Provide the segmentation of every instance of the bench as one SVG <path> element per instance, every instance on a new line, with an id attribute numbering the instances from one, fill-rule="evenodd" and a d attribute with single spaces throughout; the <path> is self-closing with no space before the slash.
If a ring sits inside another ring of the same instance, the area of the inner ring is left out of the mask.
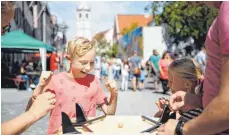
<path id="1" fill-rule="evenodd" d="M 5 79 L 13 81 L 16 86 L 18 90 L 25 89 L 26 87 L 26 81 L 23 79 L 19 77 L 14 78 L 4 77 Z"/>

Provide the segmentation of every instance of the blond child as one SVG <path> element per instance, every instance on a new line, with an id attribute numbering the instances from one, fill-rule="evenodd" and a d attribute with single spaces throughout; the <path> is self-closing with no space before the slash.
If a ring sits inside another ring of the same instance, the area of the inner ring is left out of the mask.
<path id="1" fill-rule="evenodd" d="M 110 99 L 110 103 L 107 102 L 105 93 L 102 88 L 99 79 L 94 76 L 95 75 L 87 74 L 94 68 L 95 48 L 94 43 L 84 38 L 80 37 L 72 40 L 68 42 L 67 47 L 67 52 L 66 59 L 70 64 L 70 68 L 67 72 L 63 72 L 53 75 L 48 85 L 45 89 L 48 89 L 56 94 L 56 106 L 52 111 L 50 116 L 48 129 L 47 134 L 52 134 L 56 133 L 61 126 L 61 112 L 65 112 L 70 118 L 74 118 L 76 116 L 75 107 L 75 103 L 79 103 L 82 107 L 86 116 L 95 117 L 96 115 L 96 105 L 99 105 L 102 109 L 107 115 L 114 115 L 116 110 L 117 102 L 117 90 L 115 84 L 112 82 L 108 81 L 105 86 L 111 92 Z"/>
<path id="2" fill-rule="evenodd" d="M 128 89 L 128 82 L 129 70 L 128 61 L 126 60 L 124 60 L 122 66 L 122 86 L 121 87 L 123 91 L 127 91 Z"/>
<path id="3" fill-rule="evenodd" d="M 189 92 L 193 94 L 197 94 L 200 96 L 202 96 L 202 86 L 203 74 L 199 65 L 194 60 L 187 58 L 183 58 L 175 61 L 169 66 L 168 73 L 168 86 L 170 89 L 172 93 L 176 93 L 178 91 L 182 91 Z M 184 121 L 186 121 L 193 118 L 197 116 L 202 112 L 202 108 L 194 108 L 189 106 L 185 106 L 181 111 L 176 114 L 176 119 L 178 119 L 178 118 Z M 169 103 L 164 98 L 160 98 L 158 102 L 155 104 L 158 106 L 159 110 L 156 114 L 155 117 L 159 117 L 161 116 L 164 105 Z M 179 116 L 180 114 L 181 116 L 181 117 Z"/>

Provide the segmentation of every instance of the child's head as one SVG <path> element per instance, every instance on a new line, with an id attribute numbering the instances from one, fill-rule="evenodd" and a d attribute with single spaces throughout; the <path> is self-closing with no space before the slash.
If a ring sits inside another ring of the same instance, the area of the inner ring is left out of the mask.
<path id="1" fill-rule="evenodd" d="M 106 63 L 104 62 L 106 62 L 106 58 L 104 57 L 102 57 L 102 62 Z"/>
<path id="2" fill-rule="evenodd" d="M 171 90 L 173 94 L 174 93 L 178 91 L 189 91 L 193 93 L 194 93 L 195 88 L 198 84 L 199 80 L 200 80 L 203 78 L 203 74 L 200 67 L 196 62 L 189 58 L 181 58 L 183 59 L 179 59 L 170 64 L 168 72 L 168 86 Z"/>
<path id="3" fill-rule="evenodd" d="M 68 42 L 67 47 L 67 53 L 66 57 L 67 59 L 70 63 L 70 69 L 74 76 L 74 77 L 78 78 L 82 78 L 86 76 L 88 72 L 89 72 L 93 69 L 94 65 L 95 52 L 95 48 L 93 47 L 96 45 L 88 40 L 88 39 L 81 37 L 73 39 L 72 40 Z"/>
<path id="4" fill-rule="evenodd" d="M 162 56 L 162 59 L 171 59 L 170 54 L 170 52 L 169 51 L 165 51 Z"/>
<path id="5" fill-rule="evenodd" d="M 128 65 L 128 61 L 125 59 L 124 58 L 123 63 L 124 65 Z"/>

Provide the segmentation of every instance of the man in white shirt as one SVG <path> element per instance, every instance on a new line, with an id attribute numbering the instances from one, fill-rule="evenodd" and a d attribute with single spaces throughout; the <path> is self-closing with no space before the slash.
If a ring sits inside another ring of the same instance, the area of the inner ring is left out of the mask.
<path id="1" fill-rule="evenodd" d="M 200 49 L 202 50 L 198 52 L 195 58 L 195 59 L 200 65 L 203 72 L 204 73 L 206 66 L 206 59 L 207 61 L 206 55 L 206 51 L 204 46 Z"/>

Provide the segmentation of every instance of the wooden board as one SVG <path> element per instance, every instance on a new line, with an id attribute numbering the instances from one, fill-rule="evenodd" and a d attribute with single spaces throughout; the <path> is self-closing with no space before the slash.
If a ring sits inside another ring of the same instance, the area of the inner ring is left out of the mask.
<path id="1" fill-rule="evenodd" d="M 154 124 L 150 122 L 145 120 L 144 122 L 141 117 L 142 116 L 108 116 L 103 120 L 99 120 L 87 125 L 87 127 L 91 129 L 93 132 L 93 133 L 86 131 L 88 130 L 83 129 L 80 127 L 76 127 L 76 129 L 84 134 L 99 134 L 97 135 L 106 134 L 128 134 L 135 135 L 133 134 L 139 135 L 141 131 L 145 130 L 153 126 Z M 152 134 L 154 135 L 154 134 L 156 135 L 156 132 Z M 154 118 L 153 118 L 151 119 L 158 120 Z M 150 134 L 148 133 L 143 133 L 146 134 Z"/>

